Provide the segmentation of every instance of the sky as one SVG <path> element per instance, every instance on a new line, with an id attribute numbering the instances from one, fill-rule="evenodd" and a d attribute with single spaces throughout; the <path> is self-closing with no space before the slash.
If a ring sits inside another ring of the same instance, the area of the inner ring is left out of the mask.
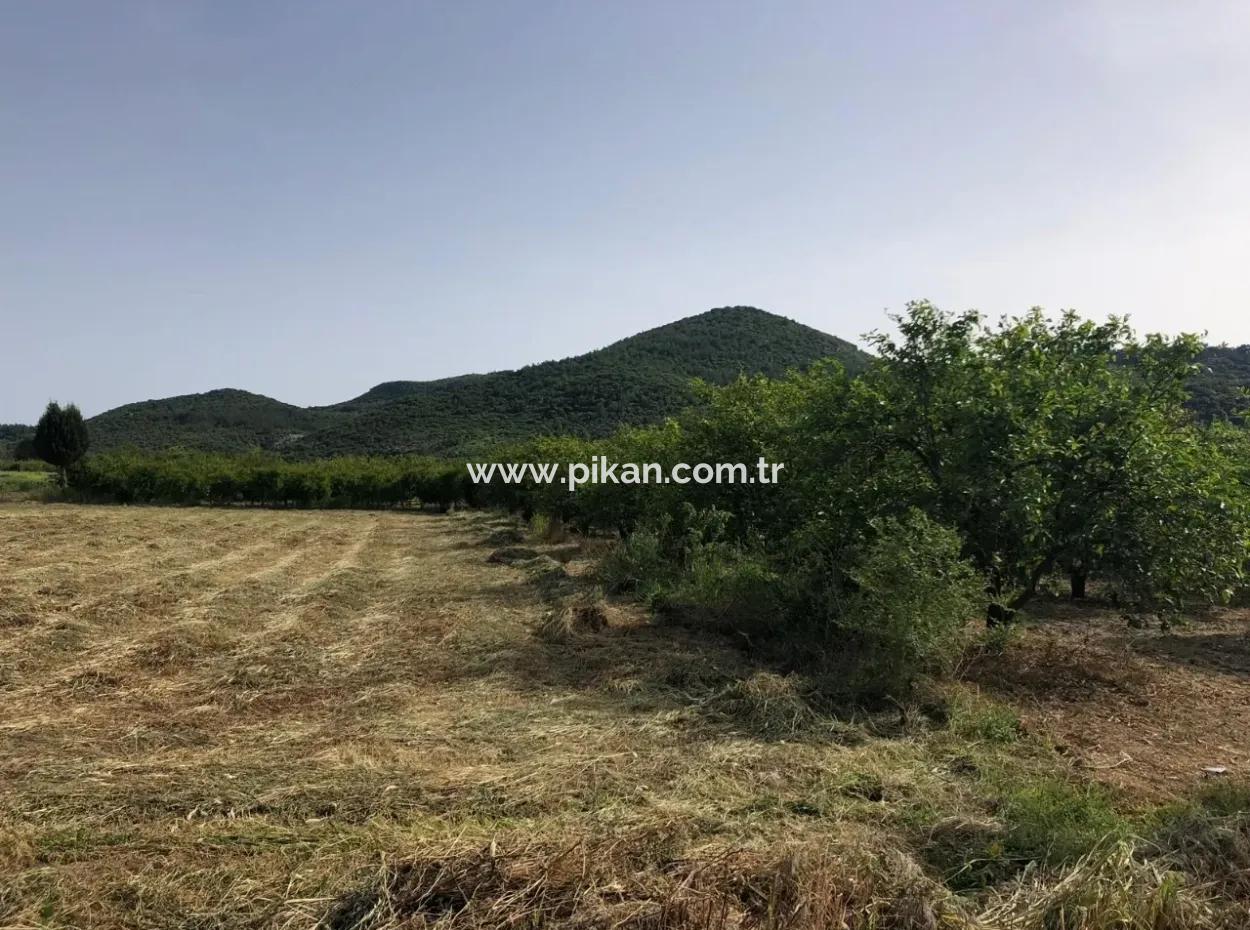
<path id="1" fill-rule="evenodd" d="M 751 304 L 856 341 L 913 298 L 996 317 L 1038 305 L 1101 317 L 1127 313 L 1140 331 L 1205 332 L 1212 342 L 1250 343 L 1250 2 L 1223 2 L 841 2 L 822 0 L 405 2 L 0 0 L 0 422 L 33 422 L 49 399 L 78 403 L 88 416 L 129 401 L 235 386 L 306 406 L 346 400 L 379 382 L 502 369 L 575 354 L 715 306 Z"/>

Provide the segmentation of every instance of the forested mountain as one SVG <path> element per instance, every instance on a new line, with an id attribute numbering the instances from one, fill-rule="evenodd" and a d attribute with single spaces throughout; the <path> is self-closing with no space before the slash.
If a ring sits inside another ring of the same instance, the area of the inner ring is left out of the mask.
<path id="1" fill-rule="evenodd" d="M 635 335 L 585 355 L 489 374 L 473 374 L 426 382 L 386 382 L 353 399 L 330 407 L 302 408 L 244 391 L 229 389 L 125 405 L 89 420 L 93 449 L 101 450 L 131 445 L 148 450 L 179 446 L 216 451 L 240 451 L 261 446 L 302 458 L 335 454 L 412 452 L 454 454 L 484 448 L 497 441 L 550 432 L 602 436 L 621 424 L 654 422 L 690 403 L 692 378 L 723 384 L 743 373 L 777 375 L 832 356 L 854 371 L 864 366 L 869 357 L 847 341 L 749 306 L 716 309 Z"/>
<path id="2" fill-rule="evenodd" d="M 90 419 L 88 423 L 93 451 L 132 445 L 139 448 L 155 450 L 176 446 L 219 452 L 242 451 L 258 447 L 269 447 L 307 432 L 325 427 L 335 416 L 320 410 L 302 408 L 242 390 L 220 389 L 207 392 L 127 404 Z"/>
<path id="3" fill-rule="evenodd" d="M 0 424 L 0 462 L 12 455 L 12 450 L 20 440 L 33 436 L 35 430 L 32 426 L 21 424 Z"/>
<path id="4" fill-rule="evenodd" d="M 1203 368 L 1191 383 L 1192 397 L 1189 405 L 1204 421 L 1238 419 L 1240 414 L 1249 405 L 1243 395 L 1250 384 L 1250 344 L 1238 347 L 1220 346 L 1208 346 L 1197 360 Z"/>

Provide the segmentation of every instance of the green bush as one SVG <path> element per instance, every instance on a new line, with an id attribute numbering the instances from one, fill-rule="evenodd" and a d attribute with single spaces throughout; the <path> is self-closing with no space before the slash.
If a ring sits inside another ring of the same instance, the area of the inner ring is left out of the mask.
<path id="1" fill-rule="evenodd" d="M 601 561 L 599 567 L 599 576 L 606 588 L 613 593 L 632 592 L 646 598 L 662 587 L 665 581 L 672 572 L 672 566 L 664 551 L 660 531 L 653 528 L 640 528 L 616 545 Z"/>
<path id="2" fill-rule="evenodd" d="M 388 507 L 433 504 L 445 509 L 465 499 L 471 490 L 462 466 L 434 459 L 408 456 L 385 458 L 356 457 L 294 462 L 263 454 L 235 456 L 174 450 L 166 453 L 113 452 L 89 457 L 70 469 L 69 482 L 81 495 L 125 503 L 214 504 L 219 505 L 237 503 L 287 507 Z"/>
<path id="3" fill-rule="evenodd" d="M 762 554 L 733 543 L 699 544 L 690 554 L 688 566 L 667 587 L 661 598 L 664 609 L 685 619 L 704 623 L 751 638 L 784 634 L 788 607 L 782 588 L 783 580 Z"/>
<path id="4" fill-rule="evenodd" d="M 856 645 L 864 660 L 862 688 L 887 690 L 907 690 L 921 672 L 949 672 L 967 641 L 968 621 L 984 610 L 984 583 L 971 566 L 960 557 L 960 539 L 955 532 L 934 522 L 917 510 L 900 519 L 887 518 L 872 522 L 874 537 L 849 575 L 855 587 L 846 600 L 845 608 L 835 621 L 836 628 Z"/>

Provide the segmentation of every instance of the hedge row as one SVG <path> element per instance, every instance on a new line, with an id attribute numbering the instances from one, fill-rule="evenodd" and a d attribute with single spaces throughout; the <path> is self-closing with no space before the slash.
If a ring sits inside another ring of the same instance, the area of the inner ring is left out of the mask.
<path id="1" fill-rule="evenodd" d="M 183 451 L 152 454 L 131 451 L 92 455 L 74 467 L 69 476 L 71 486 L 86 496 L 127 503 L 206 504 L 242 504 L 309 508 L 332 507 L 401 507 L 435 504 L 444 509 L 473 496 L 462 465 L 421 457 L 345 457 L 296 463 L 265 455 L 232 456 Z"/>

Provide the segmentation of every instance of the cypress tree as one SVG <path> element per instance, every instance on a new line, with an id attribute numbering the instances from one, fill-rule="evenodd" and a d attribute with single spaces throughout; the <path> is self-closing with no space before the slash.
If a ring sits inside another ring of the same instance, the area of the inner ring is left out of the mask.
<path id="1" fill-rule="evenodd" d="M 37 424 L 34 439 L 34 449 L 41 459 L 58 468 L 61 483 L 64 484 L 66 470 L 80 459 L 86 453 L 89 443 L 87 428 L 79 410 L 73 403 L 63 408 L 55 402 L 50 402 Z"/>

